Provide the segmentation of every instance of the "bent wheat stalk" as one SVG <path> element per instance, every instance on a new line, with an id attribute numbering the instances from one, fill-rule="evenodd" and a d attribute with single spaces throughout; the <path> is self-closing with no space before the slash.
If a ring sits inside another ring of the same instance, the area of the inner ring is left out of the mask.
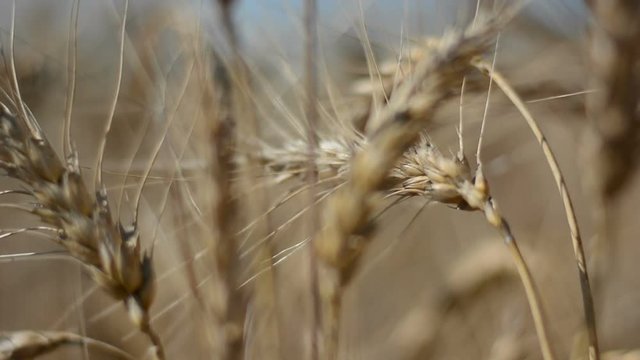
<path id="1" fill-rule="evenodd" d="M 579 275 L 586 329 L 589 342 L 589 360 L 599 360 L 599 353 L 594 304 L 581 236 L 573 204 L 565 180 L 555 156 L 542 131 L 522 100 L 501 73 L 495 71 L 489 63 L 482 61 L 475 61 L 474 65 L 482 72 L 492 77 L 495 82 L 523 116 L 542 149 L 543 153 L 552 173 L 563 203 L 566 218 L 569 226 L 573 248 Z"/>

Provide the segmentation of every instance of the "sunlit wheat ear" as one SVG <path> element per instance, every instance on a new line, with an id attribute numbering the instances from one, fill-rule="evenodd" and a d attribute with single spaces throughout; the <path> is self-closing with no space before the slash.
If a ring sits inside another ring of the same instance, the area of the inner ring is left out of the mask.
<path id="1" fill-rule="evenodd" d="M 519 249 L 514 236 L 508 224 L 501 214 L 489 191 L 489 186 L 480 166 L 472 173 L 467 161 L 456 157 L 450 158 L 445 157 L 423 137 L 423 146 L 416 148 L 415 156 L 409 158 L 413 162 L 405 163 L 400 167 L 402 173 L 409 172 L 414 175 L 421 172 L 423 176 L 410 185 L 417 191 L 422 191 L 424 195 L 436 202 L 453 205 L 460 209 L 482 212 L 488 223 L 500 232 L 514 260 L 524 286 L 538 336 L 544 359 L 553 359 L 554 357 L 548 336 L 547 326 L 539 294 L 529 269 Z"/>
<path id="2" fill-rule="evenodd" d="M 94 280 L 116 299 L 124 302 L 130 317 L 139 329 L 147 335 L 155 347 L 158 358 L 164 357 L 161 341 L 149 325 L 149 309 L 155 297 L 155 283 L 151 256 L 142 253 L 138 229 L 126 229 L 112 218 L 106 195 L 102 190 L 91 196 L 82 180 L 76 156 L 72 155 L 64 165 L 46 139 L 36 139 L 25 125 L 25 120 L 12 114 L 4 104 L 0 108 L 0 167 L 8 176 L 21 181 L 36 201 L 31 210 L 41 221 L 58 229 L 57 241 L 86 266 Z"/>
<path id="3" fill-rule="evenodd" d="M 37 357 L 53 351 L 63 346 L 78 346 L 87 345 L 100 350 L 111 357 L 118 359 L 132 360 L 136 358 L 113 346 L 94 339 L 89 338 L 66 332 L 44 331 L 42 332 L 28 331 L 20 331 L 0 333 L 0 360 L 21 359 L 29 359 Z"/>
<path id="4" fill-rule="evenodd" d="M 493 32 L 500 22 L 494 20 L 477 27 L 469 28 L 463 33 L 449 33 L 441 43 L 437 50 L 417 64 L 412 78 L 398 87 L 384 108 L 370 117 L 367 126 L 368 143 L 352 158 L 347 181 L 342 189 L 330 199 L 324 210 L 324 224 L 314 244 L 320 263 L 320 294 L 323 301 L 323 326 L 325 346 L 325 356 L 332 359 L 338 357 L 339 330 L 342 295 L 346 287 L 350 284 L 366 246 L 372 229 L 371 217 L 377 206 L 381 191 L 387 187 L 388 174 L 402 155 L 415 141 L 426 124 L 430 121 L 441 102 L 448 98 L 454 85 L 458 85 L 469 68 L 468 60 L 485 52 Z"/>

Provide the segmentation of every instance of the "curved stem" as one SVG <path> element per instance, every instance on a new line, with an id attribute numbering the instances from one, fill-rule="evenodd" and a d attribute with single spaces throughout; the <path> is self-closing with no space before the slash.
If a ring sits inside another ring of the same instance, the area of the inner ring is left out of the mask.
<path id="1" fill-rule="evenodd" d="M 141 324 L 140 329 L 149 339 L 155 348 L 156 355 L 159 360 L 164 360 L 165 358 L 164 348 L 161 340 L 158 334 L 152 328 L 149 320 L 146 320 Z"/>
<path id="2" fill-rule="evenodd" d="M 529 268 L 521 252 L 506 220 L 501 216 L 491 200 L 487 200 L 483 211 L 488 222 L 502 234 L 505 244 L 508 248 L 517 268 L 518 273 L 524 287 L 526 295 L 534 322 L 543 357 L 546 360 L 552 360 L 555 358 L 550 344 L 545 317 L 541 302 L 541 297 L 533 279 Z"/>
<path id="3" fill-rule="evenodd" d="M 526 121 L 541 147 L 552 173 L 563 202 L 565 213 L 570 230 L 573 248 L 579 274 L 585 322 L 589 341 L 589 360 L 599 360 L 599 350 L 593 297 L 580 233 L 572 201 L 565 181 L 557 161 L 542 131 L 520 97 L 501 74 L 491 68 L 491 64 L 484 61 L 477 61 L 472 64 L 482 72 L 490 75 L 493 80 L 520 112 Z"/>

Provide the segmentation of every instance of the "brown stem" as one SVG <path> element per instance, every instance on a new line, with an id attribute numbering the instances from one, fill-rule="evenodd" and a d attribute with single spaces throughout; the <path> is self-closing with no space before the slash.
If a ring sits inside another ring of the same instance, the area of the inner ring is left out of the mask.
<path id="1" fill-rule="evenodd" d="M 545 316 L 541 303 L 541 298 L 534 281 L 529 268 L 520 250 L 507 222 L 500 215 L 492 200 L 488 200 L 485 205 L 484 212 L 487 221 L 501 233 L 505 243 L 509 250 L 517 268 L 519 276 L 523 284 L 535 326 L 544 360 L 553 360 L 555 357 L 549 339 Z"/>

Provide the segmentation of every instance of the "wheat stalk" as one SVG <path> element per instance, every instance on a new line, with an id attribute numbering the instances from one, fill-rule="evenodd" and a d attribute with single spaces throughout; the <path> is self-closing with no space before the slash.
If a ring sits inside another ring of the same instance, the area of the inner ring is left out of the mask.
<path id="1" fill-rule="evenodd" d="M 497 72 L 491 65 L 483 61 L 475 61 L 475 66 L 481 71 L 491 77 L 522 114 L 541 147 L 552 173 L 562 200 L 569 228 L 580 281 L 585 322 L 589 344 L 588 349 L 589 359 L 594 360 L 599 359 L 599 351 L 594 304 L 589 276 L 579 227 L 572 200 L 563 175 L 555 156 L 542 131 L 522 100 L 501 73 Z"/>

